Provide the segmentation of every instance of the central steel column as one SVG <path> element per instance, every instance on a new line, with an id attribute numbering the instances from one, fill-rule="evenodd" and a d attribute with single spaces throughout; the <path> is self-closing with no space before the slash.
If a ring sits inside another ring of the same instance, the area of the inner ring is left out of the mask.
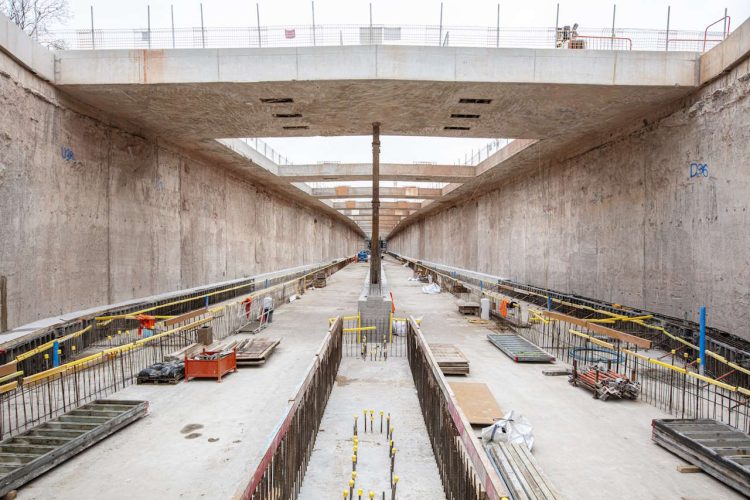
<path id="1" fill-rule="evenodd" d="M 380 275 L 381 271 L 380 256 L 379 233 L 379 209 L 380 205 L 379 194 L 379 166 L 380 144 L 379 133 L 380 135 L 380 122 L 373 123 L 372 160 L 372 223 L 371 248 L 370 285 L 380 284 Z"/>

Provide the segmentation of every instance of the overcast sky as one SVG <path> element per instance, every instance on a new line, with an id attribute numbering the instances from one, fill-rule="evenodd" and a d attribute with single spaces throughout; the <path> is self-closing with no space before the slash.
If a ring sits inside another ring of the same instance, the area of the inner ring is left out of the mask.
<path id="1" fill-rule="evenodd" d="M 556 4 L 560 3 L 560 25 L 578 23 L 583 27 L 612 27 L 613 3 L 617 3 L 615 27 L 662 29 L 666 27 L 667 5 L 671 6 L 670 29 L 704 30 L 707 25 L 723 16 L 725 6 L 732 19 L 732 25 L 737 26 L 750 16 L 750 0 L 623 0 L 616 2 L 597 0 L 501 0 L 500 5 L 500 27 L 555 27 Z M 200 26 L 200 2 L 192 0 L 69 0 L 72 16 L 65 27 L 86 28 L 90 26 L 90 7 L 94 8 L 94 22 L 97 29 L 146 27 L 147 23 L 147 5 L 151 6 L 151 27 L 170 27 L 170 6 L 174 5 L 175 27 Z M 315 24 L 368 24 L 371 4 L 374 24 L 437 25 L 440 19 L 440 0 L 315 0 Z M 312 23 L 312 2 L 305 0 L 204 0 L 203 5 L 205 27 L 256 26 L 256 2 L 259 8 L 261 24 L 288 26 Z M 348 162 L 364 162 L 370 159 L 370 137 L 342 138 L 268 139 L 268 143 L 296 163 L 312 163 L 324 160 Z M 382 161 L 387 162 L 426 161 L 452 163 L 467 152 L 480 147 L 490 139 L 453 139 L 384 137 L 382 141 Z M 481 0 L 447 0 L 443 3 L 443 24 L 447 26 L 495 26 L 498 1 Z"/>

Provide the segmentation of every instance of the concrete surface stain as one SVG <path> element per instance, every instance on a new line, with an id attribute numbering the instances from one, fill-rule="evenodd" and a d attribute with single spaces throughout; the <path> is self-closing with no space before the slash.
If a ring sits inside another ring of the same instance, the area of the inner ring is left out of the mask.
<path id="1" fill-rule="evenodd" d="M 213 442 L 211 443 L 219 441 L 219 438 L 208 438 L 208 442 Z"/>
<path id="2" fill-rule="evenodd" d="M 186 434 L 185 439 L 194 439 L 199 437 L 203 434 L 199 433 L 191 433 L 187 435 Z"/>
<path id="3" fill-rule="evenodd" d="M 203 428 L 203 424 L 188 424 L 182 428 L 180 432 L 183 434 L 187 434 L 192 432 L 193 431 Z"/>

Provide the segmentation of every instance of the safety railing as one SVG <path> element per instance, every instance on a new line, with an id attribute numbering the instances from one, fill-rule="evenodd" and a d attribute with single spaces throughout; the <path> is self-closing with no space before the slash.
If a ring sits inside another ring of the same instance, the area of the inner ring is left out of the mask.
<path id="1" fill-rule="evenodd" d="M 132 383 L 139 371 L 149 365 L 162 360 L 164 355 L 196 341 L 198 328 L 211 320 L 201 319 L 172 329 L 152 337 L 139 339 L 133 343 L 106 349 L 46 371 L 7 382 L 0 387 L 0 439 L 21 433 L 70 410 L 123 389 Z"/>
<path id="2" fill-rule="evenodd" d="M 313 449 L 319 426 L 342 359 L 342 335 L 343 323 L 341 318 L 336 318 L 331 325 L 327 334 L 311 365 L 303 382 L 290 400 L 290 404 L 276 428 L 247 486 L 243 488 L 239 496 L 243 499 L 292 499 L 298 496 Z"/>
<path id="3" fill-rule="evenodd" d="M 286 157 L 279 153 L 265 142 L 257 138 L 242 138 L 241 140 L 261 154 L 275 163 L 279 165 L 292 165 L 293 163 Z"/>
<path id="4" fill-rule="evenodd" d="M 639 384 L 638 398 L 679 418 L 708 418 L 724 422 L 746 432 L 750 432 L 750 390 L 730 385 L 712 377 L 703 376 L 698 372 L 695 358 L 686 352 L 675 349 L 671 351 L 645 350 L 626 340 L 613 340 L 581 325 L 581 321 L 567 315 L 553 314 L 554 318 L 546 311 L 539 311 L 526 328 L 517 328 L 516 332 L 568 364 L 578 364 L 578 369 L 595 365 L 628 377 Z"/>
<path id="5" fill-rule="evenodd" d="M 218 285 L 161 296 L 157 299 L 135 302 L 122 307 L 101 310 L 96 317 L 88 316 L 30 334 L 3 345 L 5 364 L 15 363 L 16 370 L 21 371 L 27 376 L 76 359 L 89 347 L 110 347 L 131 342 L 139 338 L 138 329 L 141 325 L 139 317 L 149 316 L 154 318 L 156 331 L 165 329 L 163 323 L 175 317 L 191 312 L 202 311 L 201 315 L 211 315 L 214 319 L 214 337 L 220 339 L 232 333 L 251 317 L 257 317 L 259 304 L 253 297 L 270 295 L 279 303 L 293 294 L 304 290 L 315 273 L 323 272 L 327 275 L 350 263 L 354 259 L 349 257 L 315 265 L 277 271 Z"/>
<path id="6" fill-rule="evenodd" d="M 492 314 L 503 318 L 502 306 L 515 301 L 524 313 L 508 318 L 518 333 L 568 363 L 577 362 L 586 365 L 604 363 L 623 375 L 631 376 L 634 371 L 641 384 L 639 396 L 645 401 L 678 417 L 716 419 L 750 432 L 750 369 L 746 367 L 748 351 L 719 340 L 720 332 L 715 332 L 713 338 L 707 338 L 707 357 L 704 375 L 699 372 L 698 346 L 673 331 L 668 319 L 643 311 L 629 309 L 520 284 L 492 276 L 406 258 L 391 252 L 395 257 L 407 261 L 419 272 L 431 274 L 434 280 L 446 288 L 466 289 L 475 295 L 490 298 Z"/>
<path id="7" fill-rule="evenodd" d="M 559 30 L 553 27 L 534 28 L 420 25 L 297 25 L 292 26 L 155 28 L 115 29 L 74 29 L 56 30 L 42 36 L 39 42 L 66 50 L 116 49 L 224 48 L 293 47 L 371 45 L 405 45 L 447 47 L 546 48 L 556 48 L 559 43 Z M 592 28 L 577 28 L 575 32 L 578 42 L 570 44 L 570 48 L 582 48 L 599 50 L 681 50 L 698 52 L 709 49 L 712 41 L 724 39 L 729 31 L 664 30 Z"/>
<path id="8" fill-rule="evenodd" d="M 417 323 L 411 317 L 408 322 L 407 339 L 408 359 L 421 408 L 446 496 L 450 500 L 486 499 L 491 500 L 508 499 L 508 494 L 502 481 L 488 460 L 487 456 L 475 436 L 471 427 L 457 403 L 455 398 L 432 354 Z"/>
<path id="9" fill-rule="evenodd" d="M 364 360 L 377 361 L 385 361 L 393 357 L 404 357 L 406 353 L 406 341 L 407 317 L 396 317 L 392 314 L 386 319 L 363 318 L 359 312 L 356 314 L 342 317 L 344 324 L 343 333 L 343 351 L 345 357 L 358 357 Z"/>
<path id="10" fill-rule="evenodd" d="M 301 294 L 314 283 L 314 276 L 323 273 L 328 276 L 353 261 L 349 258 L 339 260 L 301 275 L 278 275 L 276 280 L 286 277 L 286 281 L 274 284 L 272 279 L 259 283 L 256 290 L 249 293 L 245 284 L 213 291 L 198 297 L 189 297 L 151 306 L 147 308 L 94 318 L 90 325 L 77 332 L 44 344 L 21 355 L 15 360 L 0 367 L 0 439 L 17 434 L 78 406 L 120 390 L 133 383 L 140 371 L 152 364 L 163 360 L 165 355 L 197 341 L 197 332 L 200 327 L 211 326 L 214 340 L 222 340 L 261 315 L 262 298 L 272 297 L 277 306 L 286 302 L 292 295 Z M 159 320 L 154 326 L 152 336 L 144 336 L 139 328 L 133 328 L 138 316 L 145 312 L 155 314 Z M 224 297 L 238 291 L 237 298 L 224 301 L 211 307 L 204 307 L 207 297 Z M 194 308 L 175 316 L 156 313 L 175 312 L 175 308 Z M 26 365 L 40 369 L 32 374 L 24 371 Z M 58 349 L 56 361 L 50 350 Z"/>

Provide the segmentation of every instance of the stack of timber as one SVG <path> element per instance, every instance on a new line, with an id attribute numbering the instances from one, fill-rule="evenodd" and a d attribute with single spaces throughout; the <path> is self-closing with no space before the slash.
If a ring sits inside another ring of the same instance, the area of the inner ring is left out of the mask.
<path id="1" fill-rule="evenodd" d="M 527 500 L 558 499 L 562 498 L 544 474 L 526 446 L 518 443 L 503 443 L 489 442 L 484 445 L 494 467 L 505 483 L 513 500 Z"/>
<path id="2" fill-rule="evenodd" d="M 462 352 L 454 345 L 449 344 L 428 344 L 437 363 L 444 375 L 468 375 L 469 371 L 469 362 Z"/>
<path id="3" fill-rule="evenodd" d="M 147 414 L 148 402 L 144 401 L 110 400 L 98 400 L 66 413 L 17 436 L 0 441 L 0 498 L 69 459 Z"/>
<path id="4" fill-rule="evenodd" d="M 462 300 L 458 302 L 458 313 L 466 315 L 472 315 L 479 316 L 480 312 L 480 304 L 476 302 L 470 302 Z"/>
<path id="5" fill-rule="evenodd" d="M 227 353 L 235 348 L 239 341 L 235 339 L 226 339 L 217 341 L 205 347 L 205 352 L 210 354 L 219 353 Z"/>
<path id="6" fill-rule="evenodd" d="M 619 399 L 629 399 L 633 400 L 637 398 L 640 390 L 640 383 L 632 381 L 625 376 L 610 370 L 600 370 L 595 366 L 590 367 L 583 372 L 579 371 L 575 365 L 573 371 L 569 378 L 569 382 L 575 386 L 581 386 L 593 392 L 595 398 L 605 401 L 611 397 Z"/>
<path id="7" fill-rule="evenodd" d="M 237 356 L 237 366 L 258 366 L 263 365 L 280 343 L 280 339 L 246 339 L 237 344 L 236 348 Z"/>
<path id="8" fill-rule="evenodd" d="M 164 361 L 170 362 L 173 361 L 183 361 L 187 357 L 189 358 L 201 352 L 205 346 L 200 343 L 192 343 L 192 344 L 172 352 L 164 356 Z"/>
<path id="9" fill-rule="evenodd" d="M 709 419 L 654 419 L 652 423 L 652 437 L 653 441 L 690 463 L 699 467 L 707 473 L 750 498 L 750 439 L 749 435 L 725 424 Z"/>

